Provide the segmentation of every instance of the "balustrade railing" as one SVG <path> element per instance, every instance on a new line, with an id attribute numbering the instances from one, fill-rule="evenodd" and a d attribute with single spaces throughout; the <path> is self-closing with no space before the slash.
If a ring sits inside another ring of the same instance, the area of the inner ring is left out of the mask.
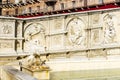
<path id="1" fill-rule="evenodd" d="M 5 75 L 6 79 L 4 80 L 39 80 L 35 78 L 28 74 L 22 72 L 10 66 L 6 66 L 4 67 L 3 68 L 3 69 L 6 73 L 6 77 Z M 7 79 L 8 76 L 9 79 Z"/>

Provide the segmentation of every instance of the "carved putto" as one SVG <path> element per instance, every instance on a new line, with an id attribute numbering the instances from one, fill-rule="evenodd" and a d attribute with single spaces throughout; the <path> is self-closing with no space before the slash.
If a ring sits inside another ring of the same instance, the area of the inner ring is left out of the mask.
<path id="1" fill-rule="evenodd" d="M 104 21 L 105 26 L 104 35 L 104 41 L 105 43 L 109 43 L 114 42 L 114 40 L 116 33 L 114 26 L 113 16 L 110 14 L 106 14 L 108 15 L 105 15 L 103 19 Z"/>
<path id="2" fill-rule="evenodd" d="M 85 35 L 85 31 L 84 30 L 85 26 L 84 22 L 80 19 L 79 18 L 75 18 L 71 20 L 68 25 L 68 37 L 70 42 L 74 45 L 84 45 Z"/>

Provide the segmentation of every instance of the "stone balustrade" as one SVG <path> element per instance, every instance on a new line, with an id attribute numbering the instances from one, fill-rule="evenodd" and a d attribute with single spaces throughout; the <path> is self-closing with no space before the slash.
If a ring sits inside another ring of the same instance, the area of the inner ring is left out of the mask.
<path id="1" fill-rule="evenodd" d="M 4 80 L 37 80 L 37 79 L 27 74 L 22 72 L 17 69 L 14 68 L 10 66 L 4 66 L 3 69 L 5 71 L 6 75 L 6 79 Z"/>

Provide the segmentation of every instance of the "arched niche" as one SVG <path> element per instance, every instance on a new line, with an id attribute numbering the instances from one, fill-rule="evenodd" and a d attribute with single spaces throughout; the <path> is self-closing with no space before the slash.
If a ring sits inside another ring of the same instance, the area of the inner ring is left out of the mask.
<path id="1" fill-rule="evenodd" d="M 41 51 L 45 51 L 45 29 L 42 24 L 38 23 L 32 23 L 28 25 L 24 30 L 24 36 L 25 40 L 24 47 L 25 52 L 32 53 L 40 53 Z"/>
<path id="2" fill-rule="evenodd" d="M 70 20 L 69 21 L 67 24 L 66 28 L 67 32 L 67 36 L 66 34 L 67 38 L 67 45 L 70 46 L 85 46 L 85 37 L 86 39 L 85 28 L 86 26 L 84 22 L 81 18 L 76 17 L 74 18 L 73 18 Z"/>

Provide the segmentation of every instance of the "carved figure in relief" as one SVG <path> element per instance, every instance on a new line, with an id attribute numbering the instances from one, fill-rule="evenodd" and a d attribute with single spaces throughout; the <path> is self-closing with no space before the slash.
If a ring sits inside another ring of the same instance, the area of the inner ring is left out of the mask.
<path id="1" fill-rule="evenodd" d="M 69 31 L 68 35 L 69 33 L 69 38 L 70 42 L 74 44 L 75 45 L 84 45 L 83 40 L 84 42 L 85 37 L 85 33 L 83 28 L 86 26 L 84 24 L 80 19 L 76 18 L 74 19 L 70 22 L 68 26 L 69 26 L 69 30 L 68 33 Z"/>
<path id="2" fill-rule="evenodd" d="M 114 38 L 116 34 L 114 26 L 114 23 L 112 19 L 112 15 L 108 14 L 104 17 L 104 21 L 106 26 L 105 25 L 104 38 L 105 38 L 104 41 L 106 43 L 114 42 Z"/>
<path id="3" fill-rule="evenodd" d="M 35 24 L 33 25 L 28 27 L 31 27 L 27 30 L 26 35 L 26 40 L 31 39 L 32 39 L 33 36 L 39 34 L 40 32 L 44 32 L 44 29 L 39 26 L 40 25 Z"/>
<path id="4" fill-rule="evenodd" d="M 33 39 L 28 41 L 27 40 L 27 45 L 29 49 L 30 52 L 38 54 L 39 52 L 44 51 L 44 47 L 42 45 L 41 47 L 40 40 L 38 39 Z"/>
<path id="5" fill-rule="evenodd" d="M 41 46 L 40 41 L 38 38 L 34 38 L 34 36 L 37 36 L 35 35 L 42 33 L 40 32 L 44 32 L 44 29 L 43 29 L 39 26 L 35 24 L 34 24 L 30 26 L 29 27 L 26 32 L 25 35 L 26 35 L 25 38 L 26 44 L 29 46 L 27 46 L 30 52 L 36 53 L 40 53 L 39 52 L 44 50 L 44 48 L 45 47 Z"/>
<path id="6" fill-rule="evenodd" d="M 74 44 L 75 45 L 84 45 L 83 40 L 84 42 L 85 36 L 85 35 L 83 27 L 85 27 L 85 26 L 82 21 L 77 18 L 76 18 L 72 20 L 69 25 L 69 38 L 70 42 Z"/>
<path id="7" fill-rule="evenodd" d="M 32 39 L 31 33 L 30 35 L 29 33 L 29 38 L 27 38 L 27 41 L 30 52 L 37 53 L 38 53 L 42 50 L 43 52 L 43 46 L 41 46 L 40 41 L 39 39 Z"/>

